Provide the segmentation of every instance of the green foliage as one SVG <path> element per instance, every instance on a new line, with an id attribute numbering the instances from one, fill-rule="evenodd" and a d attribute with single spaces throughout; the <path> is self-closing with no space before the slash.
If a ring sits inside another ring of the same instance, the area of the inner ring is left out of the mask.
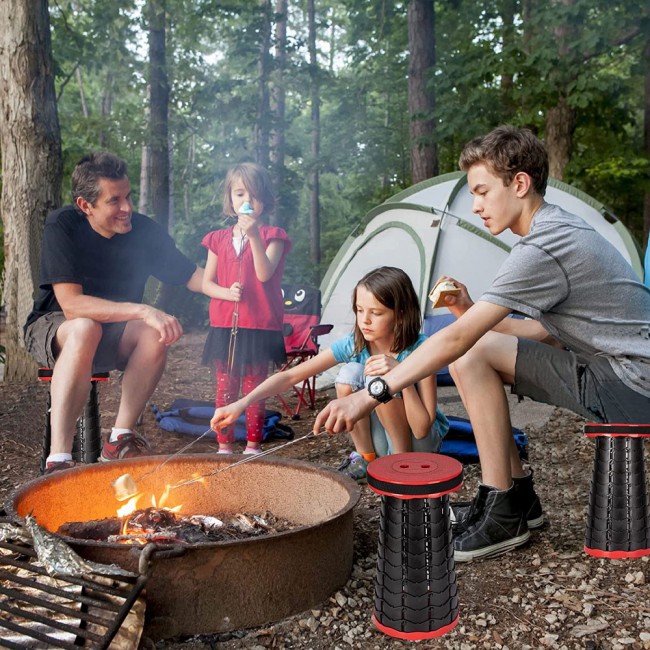
<path id="1" fill-rule="evenodd" d="M 430 81 L 436 93 L 435 119 L 441 173 L 455 170 L 463 143 L 503 122 L 533 126 L 543 138 L 547 113 L 564 97 L 575 114 L 572 156 L 564 177 L 611 208 L 640 237 L 644 194 L 649 186 L 648 160 L 643 151 L 643 39 L 648 30 L 648 11 L 640 2 L 596 0 L 544 3 L 512 2 L 516 12 L 510 22 L 502 0 L 435 2 L 437 65 Z M 321 131 L 319 167 L 322 262 L 318 268 L 310 261 L 308 184 L 313 162 L 311 156 L 311 112 L 305 2 L 289 2 L 287 60 L 284 78 L 286 97 L 286 172 L 277 210 L 295 246 L 288 260 L 286 279 L 317 283 L 345 239 L 364 224 L 368 210 L 411 183 L 407 104 L 408 47 L 407 2 L 395 0 L 323 0 L 317 3 Z M 182 249 L 199 264 L 205 260 L 202 235 L 222 225 L 221 184 L 230 165 L 255 158 L 253 138 L 258 118 L 260 33 L 263 17 L 261 3 L 236 0 L 167 0 L 167 64 L 171 87 L 170 122 L 174 214 L 172 231 Z M 127 159 L 135 191 L 139 182 L 141 147 L 146 138 L 146 22 L 135 3 L 124 0 L 52 0 L 50 7 L 66 184 L 75 161 L 90 149 L 109 148 Z M 205 322 L 205 305 L 199 297 L 183 307 L 192 323 Z M 277 127 L 274 114 L 263 116 L 271 128 Z M 88 111 L 84 116 L 81 95 L 82 87 Z M 522 16 L 524 3 L 532 9 Z"/>

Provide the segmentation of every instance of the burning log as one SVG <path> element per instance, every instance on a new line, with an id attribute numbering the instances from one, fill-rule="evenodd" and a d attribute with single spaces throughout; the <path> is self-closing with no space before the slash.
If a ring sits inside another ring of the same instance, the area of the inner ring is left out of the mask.
<path id="1" fill-rule="evenodd" d="M 127 516 L 80 522 L 67 522 L 61 525 L 58 532 L 64 535 L 80 539 L 125 543 L 145 543 L 150 542 L 191 544 L 239 540 L 246 538 L 277 533 L 293 529 L 296 525 L 267 513 L 262 516 L 256 514 L 236 513 L 221 513 L 215 516 L 197 515 L 179 517 L 169 510 L 162 508 L 151 507 L 141 510 L 137 510 Z"/>
<path id="2" fill-rule="evenodd" d="M 108 519 L 94 520 L 83 522 L 67 522 L 61 525 L 58 532 L 63 535 L 80 539 L 93 540 L 105 540 L 110 536 L 119 534 L 122 528 L 122 522 L 117 518 L 110 518 Z"/>

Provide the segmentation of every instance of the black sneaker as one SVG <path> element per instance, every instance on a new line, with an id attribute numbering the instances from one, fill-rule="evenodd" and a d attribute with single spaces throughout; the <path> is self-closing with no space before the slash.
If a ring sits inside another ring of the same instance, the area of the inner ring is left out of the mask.
<path id="1" fill-rule="evenodd" d="M 529 474 L 523 477 L 513 479 L 514 486 L 519 496 L 522 508 L 526 516 L 528 529 L 532 530 L 540 528 L 545 524 L 545 516 L 542 509 L 541 503 L 534 489 L 533 471 L 530 469 Z M 461 501 L 450 503 L 450 512 L 453 534 L 459 534 L 463 528 L 463 522 L 466 518 L 469 512 L 472 502 L 470 501 Z"/>
<path id="2" fill-rule="evenodd" d="M 509 490 L 501 491 L 489 486 L 480 485 L 476 496 L 472 502 L 469 512 L 460 530 L 453 540 L 455 561 L 460 562 L 496 556 L 511 550 L 527 542 L 530 535 L 514 484 Z"/>

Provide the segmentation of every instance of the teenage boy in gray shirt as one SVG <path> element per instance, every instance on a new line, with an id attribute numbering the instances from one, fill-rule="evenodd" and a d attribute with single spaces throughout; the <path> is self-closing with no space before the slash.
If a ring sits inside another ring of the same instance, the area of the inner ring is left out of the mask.
<path id="1" fill-rule="evenodd" d="M 509 408 L 503 384 L 512 384 L 515 394 L 567 408 L 597 422 L 642 423 L 650 422 L 650 293 L 616 249 L 581 219 L 543 201 L 548 175 L 548 158 L 542 143 L 528 130 L 504 126 L 467 144 L 458 163 L 468 175 L 469 188 L 474 197 L 473 208 L 493 235 L 508 229 L 521 237 L 486 293 L 474 304 L 462 283 L 460 296 L 446 298 L 447 305 L 458 320 L 429 338 L 417 351 L 384 376 L 384 391 L 362 392 L 331 402 L 316 418 L 313 430 L 344 431 L 394 393 L 448 364 L 474 429 L 482 468 L 482 483 L 470 506 L 456 508 L 454 547 L 457 562 L 492 556 L 524 544 L 530 537 L 529 528 L 543 525 L 544 515 L 533 486 L 532 474 L 523 469 L 511 432 Z M 534 321 L 505 318 L 514 311 L 527 315 Z"/>

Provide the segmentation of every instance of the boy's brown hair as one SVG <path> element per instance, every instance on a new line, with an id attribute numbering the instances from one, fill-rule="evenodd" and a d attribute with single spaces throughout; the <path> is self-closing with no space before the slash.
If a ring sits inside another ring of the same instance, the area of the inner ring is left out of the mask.
<path id="1" fill-rule="evenodd" d="M 393 267 L 383 266 L 367 273 L 355 286 L 352 296 L 352 308 L 356 315 L 357 287 L 362 286 L 372 293 L 376 300 L 386 307 L 394 311 L 394 340 L 391 352 L 400 353 L 417 341 L 422 322 L 419 301 L 410 278 L 403 270 Z M 355 353 L 359 354 L 367 345 L 355 317 L 354 334 L 354 343 Z"/>
<path id="2" fill-rule="evenodd" d="M 245 187 L 252 196 L 263 204 L 264 208 L 264 214 L 266 215 L 272 212 L 275 206 L 275 196 L 271 177 L 268 171 L 260 165 L 250 162 L 238 164 L 231 168 L 227 174 L 224 183 L 223 208 L 224 214 L 229 217 L 236 217 L 238 216 L 234 209 L 231 198 L 231 191 L 233 183 L 237 179 L 241 179 Z"/>
<path id="3" fill-rule="evenodd" d="M 466 172 L 476 164 L 483 163 L 508 187 L 518 172 L 524 172 L 529 175 L 532 181 L 533 188 L 540 196 L 544 196 L 547 184 L 549 169 L 548 156 L 543 144 L 530 130 L 506 125 L 498 127 L 488 134 L 474 139 L 467 143 L 462 152 L 459 161 L 459 168 Z"/>

